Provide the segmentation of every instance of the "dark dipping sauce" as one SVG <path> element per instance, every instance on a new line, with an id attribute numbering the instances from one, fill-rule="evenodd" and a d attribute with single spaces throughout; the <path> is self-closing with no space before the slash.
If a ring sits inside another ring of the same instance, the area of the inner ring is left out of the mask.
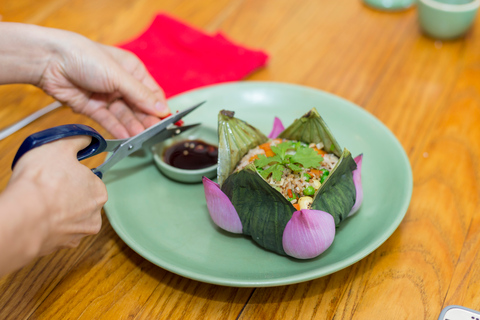
<path id="1" fill-rule="evenodd" d="M 174 167 L 181 169 L 194 170 L 206 168 L 211 166 L 217 164 L 218 152 L 218 148 L 201 140 L 185 140 L 172 145 L 165 150 L 163 156 L 164 162 Z"/>

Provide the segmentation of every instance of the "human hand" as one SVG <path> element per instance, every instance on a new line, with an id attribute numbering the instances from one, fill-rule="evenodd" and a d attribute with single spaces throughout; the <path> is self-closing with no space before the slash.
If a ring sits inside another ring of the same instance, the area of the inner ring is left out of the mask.
<path id="1" fill-rule="evenodd" d="M 76 247 L 84 236 L 97 233 L 101 226 L 101 210 L 107 199 L 106 187 L 102 181 L 89 169 L 77 160 L 77 152 L 89 145 L 91 138 L 86 136 L 77 136 L 63 139 L 46 144 L 31 150 L 21 157 L 14 168 L 7 190 L 11 197 L 18 197 L 20 201 L 27 198 L 29 203 L 33 204 L 34 209 L 26 210 L 23 229 L 28 231 L 28 235 L 19 236 L 19 239 L 32 237 L 36 240 L 29 244 L 34 256 L 41 256 L 65 247 Z M 32 250 L 32 245 L 37 247 Z"/>
<path id="2" fill-rule="evenodd" d="M 170 113 L 162 90 L 148 72 L 143 64 L 134 54 L 121 49 L 97 43 L 73 32 L 18 23 L 0 22 L 0 83 L 29 83 L 37 86 L 61 102 L 71 106 L 73 110 L 91 117 L 103 126 L 116 138 L 127 138 L 136 134 L 159 121 L 159 117 L 165 117 Z"/>
<path id="3" fill-rule="evenodd" d="M 55 30 L 56 36 L 60 41 L 61 49 L 56 52 L 50 60 L 41 77 L 38 86 L 58 100 L 67 104 L 72 107 L 74 111 L 90 116 L 110 132 L 117 138 L 125 138 L 138 134 L 146 128 L 158 122 L 160 117 L 164 117 L 169 114 L 163 91 L 150 75 L 143 64 L 134 54 L 121 49 L 96 43 L 77 34 L 64 31 Z"/>

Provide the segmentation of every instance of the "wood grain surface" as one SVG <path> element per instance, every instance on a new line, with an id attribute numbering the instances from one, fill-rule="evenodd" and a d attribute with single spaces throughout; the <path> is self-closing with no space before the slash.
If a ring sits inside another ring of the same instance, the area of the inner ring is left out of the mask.
<path id="1" fill-rule="evenodd" d="M 376 116 L 396 135 L 407 153 L 413 170 L 414 186 L 411 204 L 403 221 L 390 238 L 374 252 L 355 264 L 328 276 L 299 284 L 270 288 L 237 288 L 212 285 L 183 278 L 153 265 L 130 249 L 116 234 L 105 217 L 100 234 L 85 238 L 77 248 L 63 250 L 33 261 L 25 267 L 0 279 L 0 319 L 437 319 L 442 308 L 455 303 L 480 311 L 480 23 L 477 19 L 473 29 L 462 39 L 444 42 L 425 37 L 419 30 L 416 7 L 400 12 L 384 12 L 371 9 L 358 0 L 319 1 L 315 0 L 114 0 L 1 0 L 0 19 L 70 30 L 105 44 L 114 44 L 131 39 L 147 27 L 156 12 L 165 12 L 208 32 L 221 31 L 234 41 L 250 47 L 265 49 L 271 56 L 268 66 L 245 79 L 288 82 L 318 88 L 350 100 Z M 110 138 L 108 133 L 91 119 L 73 112 L 66 106 L 54 111 L 0 142 L 0 191 L 6 187 L 11 173 L 10 166 L 18 146 L 30 133 L 65 123 L 85 123 Z M 0 86 L 0 128 L 10 125 L 54 100 L 35 87 L 24 85 Z M 98 166 L 104 159 L 97 157 L 84 161 L 88 167 Z"/>

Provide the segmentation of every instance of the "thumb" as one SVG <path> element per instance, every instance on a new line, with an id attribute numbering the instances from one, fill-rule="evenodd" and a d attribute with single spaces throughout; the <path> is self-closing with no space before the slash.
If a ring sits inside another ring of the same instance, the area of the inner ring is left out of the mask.
<path id="1" fill-rule="evenodd" d="M 80 135 L 82 136 L 73 136 L 65 138 L 63 138 L 54 142 L 56 144 L 62 149 L 72 155 L 76 156 L 79 151 L 88 147 L 92 140 L 92 137 L 84 135 Z"/>

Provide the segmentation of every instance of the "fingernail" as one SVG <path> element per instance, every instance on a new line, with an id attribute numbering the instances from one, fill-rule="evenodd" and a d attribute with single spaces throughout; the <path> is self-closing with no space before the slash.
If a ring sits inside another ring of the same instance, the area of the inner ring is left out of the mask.
<path id="1" fill-rule="evenodd" d="M 164 113 L 168 112 L 168 108 L 167 105 L 162 102 L 161 103 L 160 101 L 155 104 L 155 109 L 162 114 L 166 114 Z"/>

